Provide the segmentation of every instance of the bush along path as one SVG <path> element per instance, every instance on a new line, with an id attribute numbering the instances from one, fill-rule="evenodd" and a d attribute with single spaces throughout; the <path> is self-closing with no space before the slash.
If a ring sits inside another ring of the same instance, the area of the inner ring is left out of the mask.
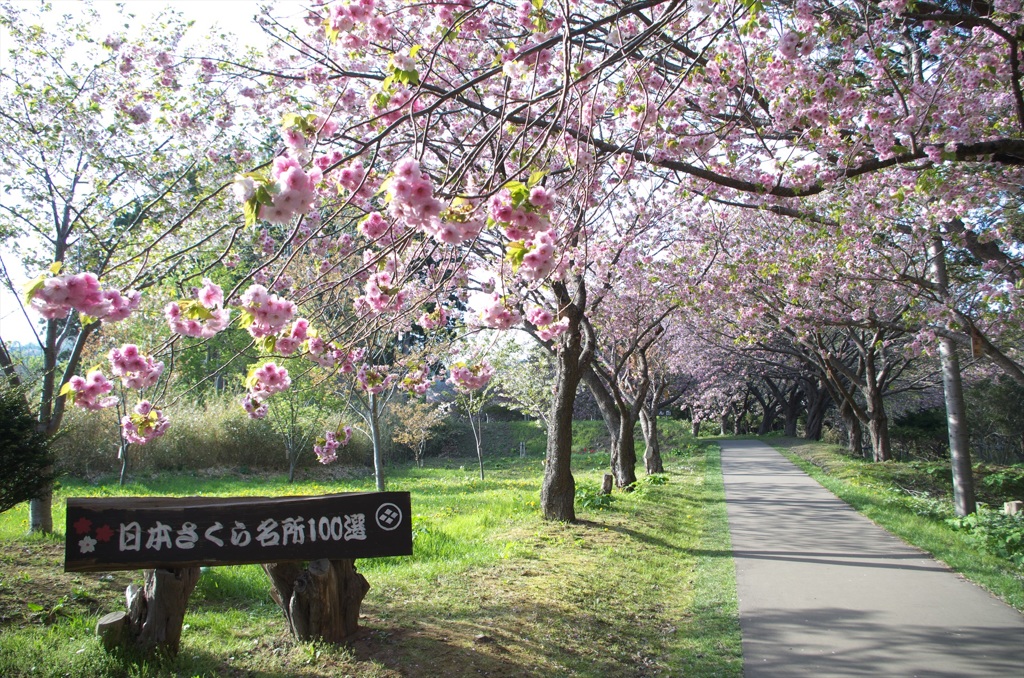
<path id="1" fill-rule="evenodd" d="M 722 464 L 737 582 L 746 676 L 860 676 L 864 675 L 1011 676 L 1024 675 L 1024 616 L 984 590 L 960 578 L 926 554 L 907 545 L 862 516 L 764 443 L 747 440 L 722 442 Z"/>

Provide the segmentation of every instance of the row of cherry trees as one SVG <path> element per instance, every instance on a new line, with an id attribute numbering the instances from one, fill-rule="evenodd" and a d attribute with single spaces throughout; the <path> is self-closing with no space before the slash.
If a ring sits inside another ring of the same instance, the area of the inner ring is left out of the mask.
<path id="1" fill-rule="evenodd" d="M 352 375 L 372 437 L 380 400 L 393 387 L 424 392 L 442 363 L 459 389 L 480 387 L 491 370 L 474 355 L 412 354 L 409 338 L 464 326 L 529 330 L 557 357 L 541 508 L 548 518 L 573 520 L 574 487 L 570 464 L 572 406 L 580 382 L 592 389 L 613 434 L 613 471 L 621 488 L 635 481 L 634 422 L 649 432 L 647 470 L 655 470 L 657 406 L 674 397 L 699 418 L 739 395 L 739 384 L 759 380 L 756 395 L 792 423 L 798 390 L 816 417 L 827 398 L 837 403 L 852 433 L 867 427 L 876 459 L 888 455 L 885 395 L 927 383 L 918 355 L 941 352 L 950 412 L 955 412 L 956 346 L 965 344 L 1012 377 L 1024 380 L 1016 350 L 1020 269 L 1014 213 L 1024 153 L 1017 3 L 936 5 L 928 3 L 734 2 L 401 2 L 362 0 L 317 8 L 300 27 L 265 15 L 261 24 L 274 42 L 264 55 L 245 62 L 214 46 L 204 58 L 175 51 L 176 28 L 147 51 L 117 35 L 108 40 L 97 68 L 53 79 L 65 59 L 39 33 L 11 28 L 38 48 L 46 73 L 25 59 L 4 83 L 10 133 L 27 142 L 7 163 L 22 198 L 5 209 L 12 234 L 42 228 L 49 245 L 32 263 L 65 262 L 28 291 L 46 322 L 47 376 L 40 425 L 57 427 L 66 398 L 101 408 L 112 385 L 102 376 L 75 376 L 86 342 L 103 325 L 131 313 L 165 314 L 170 332 L 153 340 L 130 377 L 145 385 L 160 359 L 228 332 L 249 333 L 246 409 L 258 417 L 291 382 L 289 368 Z M 137 442 L 162 430 L 161 409 L 142 396 L 125 423 L 126 437 Z M 173 280 L 181 293 L 149 303 L 129 291 Z M 92 160 L 97 138 L 125 147 L 104 170 Z M 62 105 L 81 107 L 80 138 L 69 138 Z M 230 217 L 222 200 L 229 172 L 238 206 Z M 54 141 L 41 151 L 27 141 L 39 134 Z M 63 362 L 61 346 L 73 340 L 76 347 Z M 724 370 L 743 352 L 745 368 Z M 150 157 L 185 164 L 159 168 Z"/>

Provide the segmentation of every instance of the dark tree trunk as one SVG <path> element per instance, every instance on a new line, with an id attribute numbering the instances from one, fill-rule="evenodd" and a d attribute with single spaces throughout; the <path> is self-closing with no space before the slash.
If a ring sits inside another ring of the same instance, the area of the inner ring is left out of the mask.
<path id="1" fill-rule="evenodd" d="M 618 447 L 621 426 L 620 415 L 613 396 L 593 368 L 589 367 L 582 373 L 582 379 L 590 391 L 598 407 L 609 434 L 610 442 L 609 451 L 613 458 Z"/>
<path id="2" fill-rule="evenodd" d="M 847 448 L 850 453 L 858 456 L 862 455 L 863 443 L 863 433 L 860 421 L 850 403 L 844 399 L 840 406 L 840 415 L 844 423 L 847 433 Z"/>
<path id="3" fill-rule="evenodd" d="M 810 440 L 821 440 L 825 416 L 833 401 L 825 388 L 807 388 L 807 394 L 808 401 L 807 410 L 807 422 L 804 438 Z"/>
<path id="4" fill-rule="evenodd" d="M 611 459 L 611 469 L 616 481 L 617 488 L 629 489 L 637 482 L 635 467 L 637 462 L 634 431 L 636 422 L 628 413 L 624 415 L 620 413 L 620 424 L 616 447 L 613 451 Z"/>
<path id="5" fill-rule="evenodd" d="M 144 588 L 131 585 L 126 589 L 127 614 L 118 613 L 104 617 L 109 625 L 112 617 L 116 634 L 104 638 L 104 644 L 109 650 L 118 645 L 127 645 L 144 655 L 155 654 L 176 655 L 179 650 L 184 617 L 189 597 L 200 577 L 200 567 L 187 567 L 178 569 L 146 570 Z"/>
<path id="6" fill-rule="evenodd" d="M 356 569 L 352 559 L 331 560 L 320 559 L 309 562 L 305 567 L 301 563 L 293 561 L 263 564 L 263 568 L 272 582 L 271 595 L 283 611 L 293 636 L 300 641 L 322 640 L 331 643 L 341 643 L 355 634 L 358 628 L 358 619 L 362 601 L 370 587 L 367 581 Z"/>
<path id="7" fill-rule="evenodd" d="M 691 433 L 693 438 L 699 438 L 700 433 L 700 429 L 701 423 L 699 419 L 691 419 Z"/>
<path id="8" fill-rule="evenodd" d="M 796 437 L 797 433 L 798 421 L 804 400 L 802 391 L 795 385 L 789 390 L 789 397 L 785 402 L 783 410 L 784 420 L 784 435 L 788 437 Z"/>
<path id="9" fill-rule="evenodd" d="M 871 444 L 873 461 L 878 462 L 891 460 L 891 448 L 888 427 L 888 421 L 881 394 L 874 390 L 869 397 L 867 412 L 869 418 L 868 425 Z"/>
<path id="10" fill-rule="evenodd" d="M 540 500 L 542 513 L 546 519 L 575 523 L 575 483 L 571 470 L 573 409 L 576 392 L 593 355 L 593 336 L 588 324 L 584 327 L 583 310 L 586 306 L 586 288 L 582 278 L 576 278 L 572 296 L 565 283 L 557 282 L 551 286 L 561 307 L 561 316 L 569 320 L 566 331 L 561 335 L 557 355 L 557 370 L 555 390 L 549 420 L 545 468 Z"/>
<path id="11" fill-rule="evenodd" d="M 772 401 L 764 405 L 763 410 L 763 414 L 757 431 L 757 435 L 765 435 L 771 431 L 778 414 L 778 410 L 775 401 Z"/>
<path id="12" fill-rule="evenodd" d="M 660 443 L 657 426 L 657 412 L 645 407 L 640 411 L 640 421 L 645 443 L 645 452 L 644 456 L 645 468 L 648 475 L 656 473 L 663 473 L 664 469 L 660 449 Z"/>

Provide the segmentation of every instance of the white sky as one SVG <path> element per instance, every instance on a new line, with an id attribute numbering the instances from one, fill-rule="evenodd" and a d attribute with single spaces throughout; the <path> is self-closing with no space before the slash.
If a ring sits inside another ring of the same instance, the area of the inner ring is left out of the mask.
<path id="1" fill-rule="evenodd" d="M 102 39 L 106 34 L 121 31 L 125 23 L 131 23 L 133 27 L 146 24 L 166 7 L 172 7 L 181 11 L 187 19 L 196 21 L 190 34 L 198 41 L 216 30 L 236 36 L 239 47 L 258 46 L 264 42 L 266 35 L 251 21 L 263 5 L 270 4 L 276 17 L 302 16 L 312 3 L 295 0 L 275 0 L 270 3 L 251 0 L 131 0 L 122 3 L 109 0 L 98 0 L 92 5 L 101 15 L 102 27 L 96 30 L 95 36 Z M 33 344 L 35 340 L 31 325 L 22 312 L 18 300 L 5 289 L 0 286 L 0 334 L 6 342 Z M 20 290 L 26 281 L 41 271 L 24 272 L 17 260 L 10 252 L 0 248 L 0 258 L 14 280 L 15 289 Z M 81 0 L 52 0 L 54 15 L 77 14 L 83 7 Z M 33 323 L 39 317 L 30 311 Z"/>

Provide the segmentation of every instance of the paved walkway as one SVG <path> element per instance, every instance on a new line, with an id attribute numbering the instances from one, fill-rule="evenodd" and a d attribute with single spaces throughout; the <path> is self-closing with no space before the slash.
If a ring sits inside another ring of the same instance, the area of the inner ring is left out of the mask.
<path id="1" fill-rule="evenodd" d="M 979 587 L 970 584 L 922 552 L 905 544 L 850 508 L 766 444 L 755 441 L 723 441 L 722 457 L 729 521 L 736 566 L 745 678 L 849 676 L 983 678 L 1024 678 L 1024 617 Z"/>

